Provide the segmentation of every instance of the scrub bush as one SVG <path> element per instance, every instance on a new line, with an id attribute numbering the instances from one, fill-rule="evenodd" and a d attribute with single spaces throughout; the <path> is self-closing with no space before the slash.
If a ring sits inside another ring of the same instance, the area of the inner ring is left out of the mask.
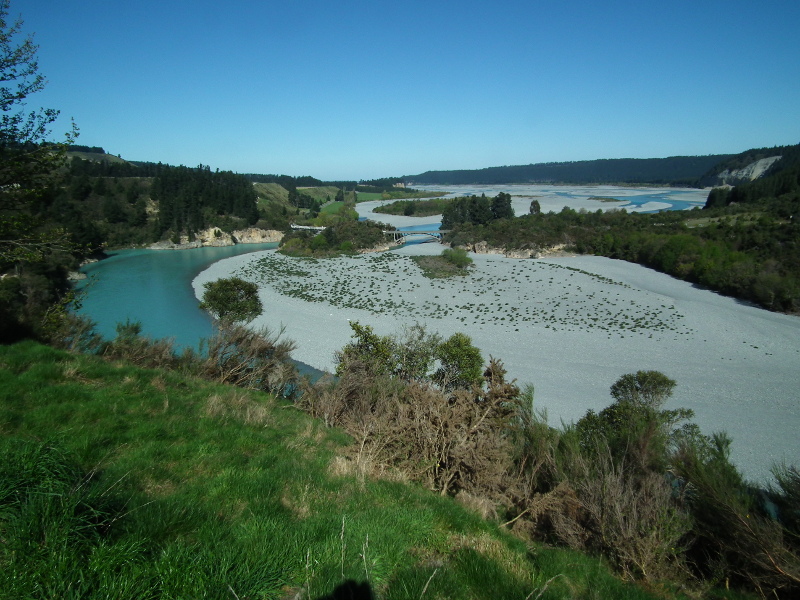
<path id="1" fill-rule="evenodd" d="M 280 396 L 292 396 L 296 390 L 297 371 L 289 356 L 296 346 L 293 341 L 281 338 L 284 330 L 274 333 L 266 328 L 255 330 L 233 323 L 225 321 L 219 323 L 215 334 L 206 344 L 206 354 L 199 367 L 200 375 L 211 380 L 251 389 L 261 390 Z"/>
<path id="2" fill-rule="evenodd" d="M 257 285 L 237 277 L 219 279 L 212 282 L 206 282 L 204 286 L 205 290 L 202 301 L 199 306 L 200 309 L 209 311 L 215 318 L 221 321 L 227 321 L 246 322 L 251 321 L 263 312 L 263 307 L 259 298 Z"/>

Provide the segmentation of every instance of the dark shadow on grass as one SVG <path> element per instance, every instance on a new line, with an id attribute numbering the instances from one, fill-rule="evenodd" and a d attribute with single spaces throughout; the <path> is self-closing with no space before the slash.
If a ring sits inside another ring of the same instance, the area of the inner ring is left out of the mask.
<path id="1" fill-rule="evenodd" d="M 348 580 L 335 588 L 332 593 L 318 598 L 317 600 L 375 600 L 374 594 L 368 582 L 357 583 L 355 580 Z"/>

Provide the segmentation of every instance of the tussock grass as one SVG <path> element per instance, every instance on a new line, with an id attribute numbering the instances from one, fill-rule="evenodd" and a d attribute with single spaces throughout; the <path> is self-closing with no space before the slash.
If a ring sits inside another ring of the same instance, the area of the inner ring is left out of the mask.
<path id="1" fill-rule="evenodd" d="M 647 598 L 645 591 L 615 579 L 601 562 L 571 552 L 530 547 L 456 502 L 403 482 L 372 478 L 341 466 L 349 439 L 339 431 L 326 429 L 287 403 L 265 394 L 183 377 L 175 373 L 65 353 L 31 342 L 0 349 L 0 598 L 319 598 L 353 589 L 367 590 L 381 598 Z"/>

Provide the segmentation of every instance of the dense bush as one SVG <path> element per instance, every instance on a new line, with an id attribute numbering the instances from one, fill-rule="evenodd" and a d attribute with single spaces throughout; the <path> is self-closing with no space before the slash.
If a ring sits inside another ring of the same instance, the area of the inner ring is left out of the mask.
<path id="1" fill-rule="evenodd" d="M 293 256 L 308 256 L 321 257 L 332 256 L 379 247 L 387 244 L 388 240 L 383 231 L 393 228 L 381 223 L 351 220 L 341 220 L 327 227 L 318 234 L 308 230 L 293 230 L 285 235 L 280 246 L 281 252 Z"/>
<path id="2" fill-rule="evenodd" d="M 445 260 L 459 269 L 463 269 L 473 264 L 473 261 L 468 255 L 466 251 L 460 248 L 450 248 L 444 250 L 441 255 Z"/>
<path id="3" fill-rule="evenodd" d="M 215 281 L 205 283 L 202 301 L 199 305 L 200 309 L 209 311 L 214 317 L 221 321 L 248 322 L 259 316 L 263 312 L 263 307 L 259 297 L 257 285 L 237 277 L 219 279 Z"/>
<path id="4" fill-rule="evenodd" d="M 379 206 L 373 209 L 373 212 L 385 214 L 411 216 L 421 217 L 442 214 L 450 202 L 450 199 L 428 199 L 426 200 L 399 200 Z"/>
<path id="5" fill-rule="evenodd" d="M 330 426 L 342 427 L 354 440 L 347 454 L 361 477 L 380 475 L 416 480 L 438 493 L 454 496 L 529 539 L 556 543 L 607 557 L 625 578 L 689 583 L 698 586 L 723 582 L 752 589 L 766 597 L 793 598 L 800 589 L 798 526 L 800 518 L 800 479 L 794 466 L 776 469 L 776 483 L 766 491 L 751 487 L 729 461 L 730 440 L 723 434 L 705 435 L 690 421 L 691 410 L 663 409 L 676 383 L 659 372 L 645 370 L 621 376 L 610 389 L 613 403 L 598 413 L 590 411 L 575 424 L 554 428 L 533 411 L 533 389 L 521 390 L 507 379 L 501 362 L 492 358 L 486 367 L 467 336 L 457 334 L 446 340 L 418 325 L 399 335 L 378 336 L 370 327 L 353 323 L 354 339 L 337 354 L 337 376 L 306 385 L 294 403 Z M 103 355 L 148 366 L 167 366 L 214 380 L 267 391 L 276 395 L 295 395 L 297 375 L 288 360 L 294 345 L 278 336 L 224 323 L 204 354 L 176 354 L 168 342 L 142 339 L 138 323 L 120 324 L 117 338 L 104 345 Z M 207 410 L 222 418 L 231 411 L 251 413 L 258 408 L 213 404 Z"/>
<path id="6" fill-rule="evenodd" d="M 364 474 L 400 473 L 440 493 L 457 496 L 481 508 L 483 515 L 503 520 L 519 534 L 605 555 L 626 578 L 653 581 L 729 581 L 769 594 L 790 599 L 797 589 L 798 560 L 797 533 L 800 510 L 800 478 L 792 467 L 778 471 L 776 488 L 760 492 L 749 487 L 727 457 L 728 440 L 724 435 L 704 436 L 692 422 L 690 409 L 663 409 L 677 383 L 657 371 L 641 371 L 621 376 L 610 389 L 614 402 L 598 413 L 590 411 L 575 424 L 555 429 L 532 410 L 533 393 L 506 381 L 502 364 L 493 358 L 483 370 L 480 383 L 470 377 L 438 378 L 448 342 L 418 327 L 400 336 L 377 336 L 371 328 L 354 324 L 354 340 L 338 354 L 337 380 L 323 380 L 305 390 L 298 404 L 330 425 L 340 426 L 353 436 L 352 460 Z"/>

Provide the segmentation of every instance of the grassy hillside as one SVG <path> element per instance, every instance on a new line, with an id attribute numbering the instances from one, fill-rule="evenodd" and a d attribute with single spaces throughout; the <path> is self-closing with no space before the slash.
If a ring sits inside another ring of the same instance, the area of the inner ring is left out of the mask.
<path id="1" fill-rule="evenodd" d="M 254 183 L 254 188 L 259 198 L 260 203 L 263 200 L 268 201 L 272 201 L 284 203 L 288 206 L 289 191 L 276 183 Z"/>
<path id="2" fill-rule="evenodd" d="M 399 481 L 365 478 L 358 452 L 349 452 L 349 438 L 268 395 L 186 378 L 174 372 L 144 369 L 29 343 L 0 347 L 0 598 L 371 598 L 547 598 L 647 598 L 645 591 L 614 579 L 600 561 L 569 551 L 526 546 L 495 523 L 483 520 L 452 500 Z M 661 589 L 657 596 L 673 596 Z"/>
<path id="3" fill-rule="evenodd" d="M 317 200 L 324 202 L 335 199 L 339 188 L 332 186 L 321 186 L 317 187 L 299 187 L 298 191 Z M 348 192 L 346 196 L 350 197 L 352 196 L 352 192 Z"/>

